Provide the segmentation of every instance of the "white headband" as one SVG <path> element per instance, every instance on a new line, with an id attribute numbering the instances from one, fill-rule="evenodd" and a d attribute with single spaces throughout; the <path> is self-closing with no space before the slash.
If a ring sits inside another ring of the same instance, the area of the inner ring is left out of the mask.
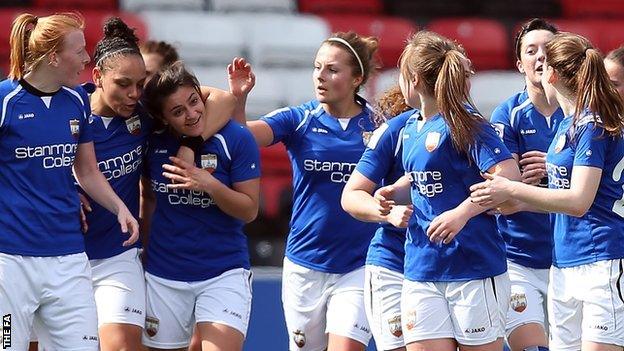
<path id="1" fill-rule="evenodd" d="M 123 48 L 118 50 L 117 50 L 103 55 L 96 63 L 96 66 L 99 66 L 100 64 L 104 59 L 120 53 L 127 52 L 135 51 L 135 49 L 131 48 Z"/>
<path id="2" fill-rule="evenodd" d="M 363 64 L 359 56 L 353 47 L 345 40 L 341 38 L 335 37 L 331 37 L 333 38 L 329 38 L 325 41 L 332 42 L 330 41 L 342 43 L 344 45 L 349 48 L 354 55 L 358 62 L 361 70 L 361 75 L 364 76 L 364 69 Z"/>

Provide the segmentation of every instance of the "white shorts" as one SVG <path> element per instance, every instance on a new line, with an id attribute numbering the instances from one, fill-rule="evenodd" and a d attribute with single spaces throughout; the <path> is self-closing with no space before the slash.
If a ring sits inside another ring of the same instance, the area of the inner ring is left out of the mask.
<path id="1" fill-rule="evenodd" d="M 48 257 L 39 257 L 12 255 L 0 253 L 0 313 L 4 322 L 10 325 L 4 330 L 9 333 L 11 347 L 4 348 L 10 350 L 27 350 L 35 317 L 39 320 L 42 328 L 41 334 L 46 336 L 45 341 L 47 348 L 53 350 L 98 350 L 98 338 L 96 309 L 91 282 L 91 272 L 86 254 L 82 253 L 69 255 Z M 3 343 L 8 341 L 3 338 Z"/>
<path id="2" fill-rule="evenodd" d="M 402 327 L 406 344 L 418 341 L 442 338 L 451 338 L 456 340 L 459 344 L 472 346 L 485 344 L 493 342 L 505 336 L 505 320 L 509 304 L 510 286 L 508 274 L 506 273 L 497 276 L 478 280 L 459 282 L 424 282 L 404 281 L 401 306 L 402 312 Z"/>
<path id="3" fill-rule="evenodd" d="M 136 325 L 142 328 L 145 324 L 145 279 L 141 262 L 140 262 L 138 249 L 134 248 L 113 257 L 102 259 L 90 260 L 92 271 L 92 280 L 98 316 L 98 326 L 109 323 L 116 323 Z"/>
<path id="4" fill-rule="evenodd" d="M 143 344 L 147 346 L 164 349 L 181 348 L 189 345 L 195 323 L 206 322 L 221 324 L 235 329 L 246 335 L 251 309 L 252 292 L 251 287 L 252 276 L 250 271 L 242 268 L 237 268 L 225 272 L 219 276 L 204 281 L 192 282 L 184 282 L 165 279 L 146 273 L 147 314 L 143 337 Z"/>
<path id="5" fill-rule="evenodd" d="M 364 299 L 366 313 L 376 345 L 378 350 L 392 350 L 405 346 L 401 325 L 401 296 L 404 278 L 403 274 L 388 269 L 383 267 L 372 265 L 365 265 L 365 272 Z"/>
<path id="6" fill-rule="evenodd" d="M 282 300 L 289 337 L 289 350 L 304 350 L 308 351 L 326 350 L 328 343 L 328 333 L 346 337 L 367 345 L 371 336 L 370 330 L 364 309 L 364 266 L 346 274 L 334 274 L 315 271 L 296 264 L 285 257 L 284 262 L 282 284 Z"/>
<path id="7" fill-rule="evenodd" d="M 511 293 L 509 310 L 507 315 L 506 334 L 508 336 L 518 327 L 526 324 L 533 323 L 539 324 L 546 329 L 546 305 L 548 289 L 549 275 L 549 269 L 537 269 L 526 267 L 510 261 L 508 261 L 508 272 L 511 283 Z"/>
<path id="8" fill-rule="evenodd" d="M 548 298 L 548 308 L 550 327 L 550 349 L 555 350 L 580 350 L 582 341 L 587 341 L 624 346 L 624 268 L 622 259 L 600 261 L 569 268 L 551 268 L 551 273 Z"/>

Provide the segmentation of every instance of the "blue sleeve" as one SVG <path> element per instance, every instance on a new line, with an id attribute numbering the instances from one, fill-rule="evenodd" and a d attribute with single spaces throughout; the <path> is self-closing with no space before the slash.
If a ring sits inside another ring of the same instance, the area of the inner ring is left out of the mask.
<path id="1" fill-rule="evenodd" d="M 78 102 L 80 103 L 84 113 L 84 118 L 81 119 L 80 126 L 80 134 L 78 142 L 81 143 L 93 142 L 93 134 L 91 126 L 93 119 L 92 121 L 91 115 L 90 100 L 87 89 L 91 90 L 90 89 L 90 85 L 84 85 L 78 86 L 74 89 L 79 95 L 81 100 Z"/>
<path id="2" fill-rule="evenodd" d="M 260 119 L 268 124 L 272 129 L 274 137 L 271 144 L 282 142 L 286 144 L 290 142 L 292 136 L 303 119 L 304 113 L 300 113 L 295 107 L 286 107 L 274 111 L 264 116 Z"/>
<path id="3" fill-rule="evenodd" d="M 252 134 L 245 128 L 239 125 L 239 132 L 236 136 L 236 146 L 232 155 L 232 163 L 230 176 L 233 183 L 246 181 L 260 177 L 260 155 L 258 147 Z"/>
<path id="4" fill-rule="evenodd" d="M 379 185 L 383 179 L 391 170 L 395 156 L 394 155 L 397 143 L 396 138 L 393 138 L 392 131 L 388 124 L 384 123 L 378 128 L 374 132 L 361 158 L 356 167 L 356 170 L 371 181 Z"/>
<path id="5" fill-rule="evenodd" d="M 492 114 L 490 121 L 494 127 L 498 135 L 503 141 L 508 150 L 512 153 L 519 154 L 518 137 L 514 127 L 511 125 L 510 118 L 510 111 L 507 104 L 502 104 L 497 107 Z"/>
<path id="6" fill-rule="evenodd" d="M 483 126 L 480 132 L 477 136 L 475 145 L 470 150 L 472 158 L 474 159 L 481 172 L 485 172 L 493 166 L 502 161 L 513 158 L 511 154 L 498 135 L 493 126 L 487 123 L 483 123 Z"/>
<path id="7" fill-rule="evenodd" d="M 608 145 L 611 138 L 604 130 L 601 125 L 591 122 L 578 126 L 575 133 L 575 139 L 576 147 L 574 159 L 574 166 L 588 166 L 600 168 L 604 167 Z"/>

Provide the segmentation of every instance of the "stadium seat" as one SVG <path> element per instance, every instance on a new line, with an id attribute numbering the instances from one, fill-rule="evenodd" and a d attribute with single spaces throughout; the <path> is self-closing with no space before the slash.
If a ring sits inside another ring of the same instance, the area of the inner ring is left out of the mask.
<path id="1" fill-rule="evenodd" d="M 525 83 L 523 75 L 516 71 L 491 71 L 487 72 L 480 72 L 471 78 L 471 95 L 476 106 L 485 118 L 489 119 L 494 109 L 500 104 L 512 95 L 523 90 Z"/>
<path id="2" fill-rule="evenodd" d="M 312 76 L 313 72 L 312 65 L 308 68 L 292 69 L 278 69 L 272 70 L 277 78 L 278 76 L 280 83 L 285 93 L 285 106 L 296 106 L 315 98 Z"/>
<path id="3" fill-rule="evenodd" d="M 209 0 L 209 4 L 208 6 L 210 10 L 218 12 L 250 12 L 255 13 L 259 12 L 280 13 L 291 13 L 296 12 L 296 5 L 295 0 Z"/>
<path id="4" fill-rule="evenodd" d="M 33 0 L 33 7 L 44 9 L 80 10 L 94 10 L 96 9 L 102 11 L 114 11 L 118 10 L 117 0 L 90 0 L 86 1 L 82 0 Z"/>
<path id="5" fill-rule="evenodd" d="M 396 68 L 382 71 L 376 76 L 373 83 L 372 88 L 369 93 L 369 101 L 374 101 L 390 88 L 397 85 L 398 83 L 399 70 Z"/>
<path id="6" fill-rule="evenodd" d="M 220 65 L 215 66 L 187 66 L 192 73 L 197 77 L 201 85 L 205 85 L 214 87 L 225 90 L 229 90 L 229 87 L 227 79 L 227 75 L 226 66 Z"/>
<path id="7" fill-rule="evenodd" d="M 561 31 L 570 32 L 581 35 L 590 40 L 593 44 L 599 48 L 603 46 L 602 40 L 602 34 L 600 29 L 596 25 L 594 21 L 588 21 L 565 19 L 557 19 L 552 21 L 557 27 Z"/>
<path id="8" fill-rule="evenodd" d="M 220 65 L 224 67 L 236 56 L 242 56 L 245 45 L 243 27 L 230 16 L 226 16 L 222 14 L 195 12 L 172 12 L 148 11 L 141 14 L 150 29 L 150 38 L 170 42 L 178 47 L 181 58 L 186 62 L 192 65 L 201 65 L 205 66 Z"/>
<path id="9" fill-rule="evenodd" d="M 454 17 L 459 16 L 464 17 L 478 15 L 478 6 L 475 5 L 475 1 L 465 0 L 384 0 L 384 6 L 387 13 L 394 16 L 398 16 L 417 21 L 425 20 L 437 17 Z"/>
<path id="10" fill-rule="evenodd" d="M 120 12 L 96 11 L 92 10 L 90 11 L 83 11 L 82 13 L 85 19 L 85 29 L 84 33 L 88 51 L 91 56 L 93 54 L 96 43 L 103 38 L 103 26 L 107 19 L 113 16 L 119 16 L 130 28 L 134 28 L 136 33 L 140 40 L 144 40 L 148 38 L 148 29 L 143 19 L 135 14 L 126 12 Z"/>
<path id="11" fill-rule="evenodd" d="M 332 32 L 353 30 L 361 35 L 370 36 L 376 36 L 379 40 L 379 56 L 384 67 L 395 67 L 399 57 L 402 52 L 406 42 L 410 35 L 419 30 L 413 22 L 400 18 L 392 17 L 361 15 L 327 15 L 322 17 L 329 23 Z"/>
<path id="12" fill-rule="evenodd" d="M 260 14 L 258 15 L 238 15 L 237 23 L 245 28 L 247 46 L 250 50 L 249 54 L 250 61 L 257 67 L 273 68 L 277 67 L 282 68 L 311 67 L 315 55 L 321 42 L 330 35 L 329 27 L 324 20 L 314 16 L 304 15 L 292 15 Z M 220 30 L 218 34 L 223 35 L 224 30 Z"/>
<path id="13" fill-rule="evenodd" d="M 381 14 L 383 11 L 383 5 L 381 0 L 361 0 L 357 1 L 349 0 L 299 0 L 299 11 L 304 13 L 325 14 Z"/>
<path id="14" fill-rule="evenodd" d="M 286 97 L 288 92 L 279 72 L 271 69 L 255 69 L 256 84 L 248 97 L 246 105 L 246 112 L 249 120 L 254 120 L 276 109 L 286 106 Z"/>
<path id="15" fill-rule="evenodd" d="M 131 11 L 138 12 L 136 11 L 157 10 L 182 11 L 202 11 L 206 8 L 205 0 L 178 0 L 174 1 L 168 0 L 119 0 L 121 9 L 127 11 Z"/>
<path id="16" fill-rule="evenodd" d="M 526 19 L 538 17 L 545 18 L 556 18 L 561 16 L 561 5 L 560 0 L 524 0 L 520 1 L 516 0 L 490 0 L 479 2 L 478 16 L 493 18 L 500 20 L 509 20 L 513 22 L 518 19 Z"/>
<path id="17" fill-rule="evenodd" d="M 600 18 L 614 18 L 619 19 L 624 16 L 624 1 L 618 0 L 595 0 L 591 1 L 583 0 L 560 0 L 561 2 L 563 15 L 567 18 L 585 18 L 589 17 Z"/>
<path id="18" fill-rule="evenodd" d="M 260 149 L 262 176 L 260 181 L 261 185 L 261 205 L 264 215 L 270 218 L 276 218 L 280 215 L 289 215 L 280 213 L 281 202 L 286 194 L 292 193 L 292 168 L 285 147 L 280 143 Z"/>
<path id="19" fill-rule="evenodd" d="M 510 57 L 511 48 L 508 35 L 504 26 L 500 23 L 493 20 L 473 18 L 442 19 L 432 21 L 428 24 L 427 29 L 456 40 L 464 47 L 476 70 L 507 69 L 512 68 Z"/>
<path id="20" fill-rule="evenodd" d="M 285 147 L 281 142 L 268 147 L 264 147 L 260 149 L 262 170 L 262 175 L 285 175 L 290 176 L 292 172 L 290 161 Z"/>
<path id="21" fill-rule="evenodd" d="M 613 20 L 592 20 L 593 24 L 599 33 L 600 37 L 599 43 L 595 44 L 602 50 L 605 55 L 610 51 L 624 45 L 624 31 L 621 29 L 624 28 L 624 20 Z"/>

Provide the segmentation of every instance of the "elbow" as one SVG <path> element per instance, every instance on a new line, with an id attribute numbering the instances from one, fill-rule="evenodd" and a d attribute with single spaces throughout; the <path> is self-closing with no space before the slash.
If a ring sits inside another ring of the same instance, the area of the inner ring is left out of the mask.
<path id="1" fill-rule="evenodd" d="M 242 219 L 245 224 L 251 223 L 253 221 L 257 218 L 259 210 L 258 211 L 258 206 L 256 206 L 252 209 L 251 209 L 244 214 L 241 219 Z"/>
<path id="2" fill-rule="evenodd" d="M 585 205 L 587 204 L 580 204 L 578 205 L 573 207 L 566 213 L 569 215 L 575 217 L 583 217 L 588 211 L 591 206 L 591 204 Z"/>

